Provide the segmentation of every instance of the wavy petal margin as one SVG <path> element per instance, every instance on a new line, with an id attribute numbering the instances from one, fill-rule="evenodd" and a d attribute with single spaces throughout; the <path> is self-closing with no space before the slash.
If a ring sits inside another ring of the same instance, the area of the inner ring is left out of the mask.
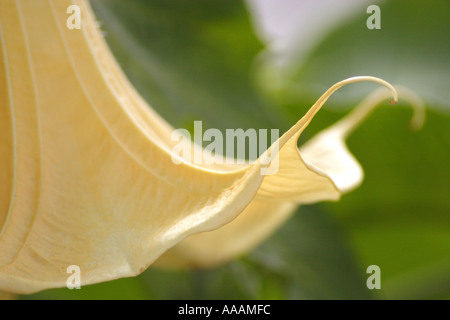
<path id="1" fill-rule="evenodd" d="M 287 201 L 282 197 L 271 197 L 264 187 L 265 179 L 254 199 L 238 217 L 228 224 L 216 230 L 192 235 L 164 253 L 153 266 L 176 269 L 213 267 L 238 257 L 253 249 L 267 238 L 291 217 L 301 203 L 308 204 L 307 199 L 291 199 Z M 306 143 L 302 145 L 298 151 L 299 155 L 307 167 L 329 178 L 341 194 L 349 192 L 359 186 L 363 179 L 363 171 L 360 165 L 350 152 L 345 144 L 345 140 L 374 110 L 381 102 L 390 98 L 390 92 L 384 88 L 379 88 L 363 100 L 352 112 L 330 127 L 318 133 Z M 423 125 L 425 108 L 421 99 L 412 91 L 404 87 L 396 86 L 396 90 L 402 98 L 412 105 L 414 113 L 411 122 L 411 128 L 418 131 Z M 309 183 L 305 178 L 296 176 L 296 169 L 288 167 L 293 179 L 279 184 L 290 187 L 295 181 Z M 297 188 L 296 192 L 286 193 L 297 196 L 303 192 Z"/>

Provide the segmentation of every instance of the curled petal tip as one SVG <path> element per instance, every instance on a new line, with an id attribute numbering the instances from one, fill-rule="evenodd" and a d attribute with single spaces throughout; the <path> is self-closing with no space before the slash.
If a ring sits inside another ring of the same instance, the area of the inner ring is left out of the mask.
<path id="1" fill-rule="evenodd" d="M 406 87 L 402 86 L 396 86 L 396 88 L 400 94 L 403 100 L 410 104 L 413 110 L 413 115 L 410 121 L 410 129 L 414 131 L 420 130 L 423 126 L 425 122 L 425 105 L 423 101 L 420 96 L 410 89 Z"/>

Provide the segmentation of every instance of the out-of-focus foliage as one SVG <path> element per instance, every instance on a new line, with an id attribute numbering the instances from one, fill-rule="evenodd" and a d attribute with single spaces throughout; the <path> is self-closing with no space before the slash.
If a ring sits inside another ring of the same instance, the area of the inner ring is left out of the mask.
<path id="1" fill-rule="evenodd" d="M 65 299 L 247 299 L 446 298 L 450 297 L 450 169 L 449 93 L 450 49 L 448 41 L 450 7 L 447 2 L 393 1 L 381 3 L 382 30 L 367 30 L 365 22 L 368 16 L 365 12 L 335 30 L 301 63 L 294 60 L 283 70 L 274 69 L 267 60 L 256 59 L 264 46 L 255 36 L 244 4 L 240 1 L 195 1 L 93 0 L 92 4 L 110 46 L 132 82 L 152 106 L 174 126 L 190 128 L 195 120 L 204 120 L 205 127 L 226 128 L 279 128 L 282 132 L 298 120 L 323 91 L 336 81 L 355 75 L 371 75 L 412 88 L 422 95 L 428 107 L 425 128 L 419 132 L 412 132 L 407 128 L 411 111 L 401 105 L 381 107 L 349 140 L 349 147 L 364 167 L 366 177 L 361 187 L 338 202 L 301 207 L 291 221 L 249 255 L 213 270 L 182 271 L 164 271 L 151 268 L 138 277 L 84 287 L 80 290 L 57 289 L 44 291 L 24 298 Z M 305 138 L 338 119 L 373 87 L 358 84 L 338 92 L 305 131 Z M 380 266 L 382 289 L 375 292 L 366 289 L 366 267 L 373 264 Z"/>
<path id="2" fill-rule="evenodd" d="M 289 65 L 297 66 L 286 71 L 267 68 L 265 72 L 284 80 L 275 91 L 266 78 L 264 83 L 271 93 L 271 97 L 295 119 L 300 104 L 309 99 L 313 100 L 321 91 L 325 79 L 334 80 L 354 74 L 368 74 L 382 77 L 392 83 L 408 86 L 422 96 L 427 105 L 427 120 L 423 130 L 415 134 L 407 129 L 407 118 L 410 113 L 403 108 L 387 107 L 380 110 L 349 139 L 349 146 L 365 169 L 366 179 L 361 187 L 344 198 L 340 203 L 322 206 L 343 226 L 362 265 L 376 264 L 381 267 L 384 287 L 378 293 L 380 297 L 395 298 L 431 298 L 448 297 L 450 293 L 450 172 L 448 163 L 450 159 L 449 100 L 450 43 L 446 40 L 450 30 L 450 23 L 446 17 L 450 12 L 450 4 L 444 1 L 434 1 L 426 5 L 419 1 L 387 1 L 380 4 L 382 24 L 381 30 L 365 29 L 366 13 L 330 33 L 301 65 L 294 60 Z M 362 86 L 352 86 L 344 89 L 341 95 L 337 95 L 332 110 L 349 109 L 351 101 L 361 98 L 370 88 Z M 322 116 L 311 124 L 311 132 L 320 128 Z"/>

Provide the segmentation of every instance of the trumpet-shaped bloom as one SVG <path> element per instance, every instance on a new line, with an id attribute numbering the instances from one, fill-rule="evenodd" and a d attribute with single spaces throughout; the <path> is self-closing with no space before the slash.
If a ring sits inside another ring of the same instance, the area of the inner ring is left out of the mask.
<path id="1" fill-rule="evenodd" d="M 80 6 L 83 18 L 81 30 L 66 28 L 68 0 L 34 1 L 2 0 L 0 5 L 0 120 L 2 131 L 0 142 L 1 191 L 0 198 L 0 290 L 21 293 L 29 293 L 48 288 L 66 286 L 68 266 L 77 265 L 81 269 L 83 285 L 139 274 L 158 259 L 158 265 L 175 266 L 209 266 L 228 260 L 254 247 L 288 218 L 298 205 L 338 199 L 342 193 L 351 190 L 362 182 L 362 169 L 344 145 L 344 138 L 368 113 L 379 100 L 386 98 L 386 92 L 378 92 L 343 120 L 321 133 L 298 150 L 297 139 L 331 94 L 343 85 L 361 81 L 372 81 L 387 87 L 397 101 L 397 92 L 391 85 L 380 79 L 372 77 L 355 77 L 339 82 L 326 91 L 302 118 L 256 161 L 246 165 L 199 165 L 185 161 L 175 165 L 171 160 L 171 151 L 175 143 L 171 138 L 172 128 L 147 105 L 127 80 L 112 56 L 97 27 L 87 1 L 72 1 Z M 279 168 L 275 175 L 262 175 L 260 170 L 276 161 Z"/>

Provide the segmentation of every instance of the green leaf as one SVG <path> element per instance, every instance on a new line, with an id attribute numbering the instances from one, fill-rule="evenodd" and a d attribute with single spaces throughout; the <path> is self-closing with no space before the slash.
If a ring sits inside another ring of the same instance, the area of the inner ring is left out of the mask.
<path id="1" fill-rule="evenodd" d="M 379 111 L 359 130 L 353 135 L 349 142 L 350 147 L 364 166 L 366 177 L 363 185 L 336 204 L 325 206 L 341 223 L 348 232 L 355 250 L 359 255 L 363 265 L 375 264 L 380 266 L 386 287 L 379 292 L 382 297 L 405 299 L 409 297 L 424 298 L 440 298 L 435 296 L 429 297 L 429 288 L 414 287 L 413 283 L 421 283 L 428 287 L 432 285 L 424 279 L 435 277 L 442 280 L 439 284 L 439 292 L 448 296 L 450 292 L 450 281 L 445 281 L 450 275 L 450 269 L 434 273 L 435 265 L 446 264 L 450 259 L 450 221 L 449 217 L 450 207 L 448 199 L 450 175 L 447 163 L 450 158 L 450 135 L 448 131 L 449 119 L 430 111 L 427 116 L 427 122 L 422 131 L 413 133 L 404 125 L 408 116 L 404 110 L 390 110 L 386 108 Z M 411 283 L 411 291 L 405 292 L 399 285 L 407 285 L 399 279 L 415 274 Z"/>
<path id="2" fill-rule="evenodd" d="M 248 259 L 272 277 L 276 276 L 280 278 L 284 287 L 284 299 L 368 299 L 372 297 L 371 292 L 367 289 L 365 280 L 360 272 L 353 253 L 344 234 L 331 216 L 317 206 L 305 206 L 299 208 L 295 216 L 268 241 L 250 255 Z"/>
<path id="3" fill-rule="evenodd" d="M 205 1 L 187 2 L 182 0 L 166 1 L 159 0 L 151 1 L 136 0 L 132 1 L 108 0 L 92 1 L 93 8 L 105 31 L 107 40 L 125 72 L 141 94 L 160 115 L 176 127 L 191 127 L 194 120 L 202 120 L 205 127 L 212 127 L 220 129 L 231 128 L 264 128 L 280 125 L 279 119 L 257 92 L 251 80 L 251 71 L 255 57 L 263 47 L 252 32 L 246 9 L 241 1 Z"/>
<path id="4" fill-rule="evenodd" d="M 305 60 L 296 60 L 295 54 L 291 54 L 291 59 L 280 67 L 268 59 L 261 72 L 264 78 L 263 85 L 275 94 L 284 102 L 288 102 L 292 115 L 297 118 L 295 105 L 313 102 L 330 84 L 351 76 L 360 75 L 368 75 L 380 77 L 393 84 L 400 84 L 413 90 L 428 102 L 429 107 L 449 114 L 450 108 L 449 78 L 448 73 L 450 69 L 450 43 L 448 38 L 450 6 L 448 1 L 432 1 L 426 5 L 421 0 L 403 1 L 390 1 L 380 2 L 381 20 L 381 29 L 370 30 L 366 26 L 366 21 L 370 15 L 363 10 L 353 19 L 349 20 L 329 33 L 325 38 L 309 55 Z M 369 93 L 371 86 L 359 86 L 347 87 L 345 92 L 337 98 L 336 105 L 347 108 L 357 100 Z M 273 81 L 274 77 L 280 81 Z"/>

